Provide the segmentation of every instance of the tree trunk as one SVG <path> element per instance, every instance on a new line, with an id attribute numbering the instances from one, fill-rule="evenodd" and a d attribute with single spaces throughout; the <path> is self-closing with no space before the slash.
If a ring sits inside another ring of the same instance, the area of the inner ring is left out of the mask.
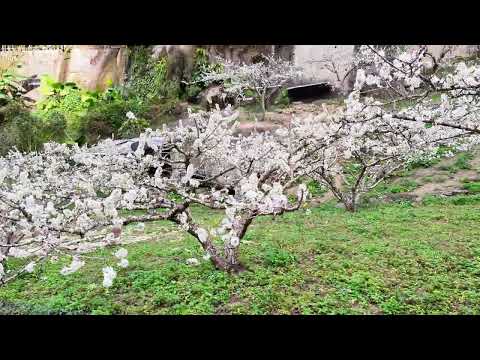
<path id="1" fill-rule="evenodd" d="M 358 195 L 356 193 L 352 193 L 347 195 L 342 198 L 342 203 L 343 201 L 346 210 L 350 212 L 356 212 L 357 208 L 358 199 Z"/>
<path id="2" fill-rule="evenodd" d="M 233 230 L 234 228 L 233 236 L 237 237 L 239 242 L 235 246 L 230 243 L 231 239 L 225 241 L 224 248 L 225 259 L 226 259 L 229 272 L 238 273 L 246 270 L 244 266 L 240 263 L 239 258 L 239 248 L 241 239 L 243 238 L 246 232 L 254 217 L 251 212 L 241 217 L 241 219 L 234 220 Z"/>
<path id="3" fill-rule="evenodd" d="M 198 230 L 198 226 L 194 226 L 187 231 L 198 240 L 205 251 L 210 256 L 210 260 L 215 267 L 219 270 L 225 271 L 233 273 L 238 273 L 245 270 L 244 266 L 239 262 L 238 257 L 238 247 L 233 247 L 229 244 L 225 244 L 225 256 L 221 256 L 219 252 L 212 242 L 209 237 L 205 242 L 200 241 L 197 230 Z"/>
<path id="4" fill-rule="evenodd" d="M 350 212 L 356 212 L 356 205 L 354 201 L 344 201 L 345 209 Z"/>
<path id="5" fill-rule="evenodd" d="M 244 271 L 245 271 L 245 267 L 239 262 L 238 255 L 238 246 L 236 247 L 231 246 L 230 244 L 226 244 L 225 247 L 225 256 L 227 264 L 227 270 L 228 272 L 237 273 Z"/>
<path id="6" fill-rule="evenodd" d="M 265 120 L 266 112 L 266 97 L 265 92 L 262 92 L 260 95 L 260 103 L 262 111 L 262 115 L 260 121 L 264 121 Z"/>

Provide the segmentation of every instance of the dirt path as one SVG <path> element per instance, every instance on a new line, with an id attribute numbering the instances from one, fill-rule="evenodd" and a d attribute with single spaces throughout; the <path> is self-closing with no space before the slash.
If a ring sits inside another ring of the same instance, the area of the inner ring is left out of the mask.
<path id="1" fill-rule="evenodd" d="M 452 165 L 458 157 L 458 155 L 450 159 L 443 160 L 438 164 L 429 168 L 417 169 L 409 178 L 423 184 L 421 185 L 410 193 L 415 196 L 420 200 L 429 195 L 436 195 L 451 196 L 469 192 L 463 188 L 465 182 L 473 182 L 480 181 L 480 150 L 473 151 L 474 157 L 469 163 L 472 169 L 463 169 L 452 173 L 443 169 Z M 425 182 L 426 179 L 432 180 L 429 182 Z"/>

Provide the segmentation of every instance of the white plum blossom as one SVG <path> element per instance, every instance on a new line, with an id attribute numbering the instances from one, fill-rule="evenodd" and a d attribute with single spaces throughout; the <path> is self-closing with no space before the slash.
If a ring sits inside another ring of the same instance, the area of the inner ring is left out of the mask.
<path id="1" fill-rule="evenodd" d="M 186 260 L 186 263 L 189 265 L 196 266 L 200 264 L 198 260 L 199 259 L 194 258 L 190 258 Z"/>
<path id="2" fill-rule="evenodd" d="M 467 149 L 479 142 L 480 126 L 479 117 L 480 99 L 477 87 L 480 85 L 479 66 L 468 66 L 464 63 L 459 64 L 453 72 L 445 75 L 433 74 L 427 75 L 425 59 L 433 58 L 426 46 L 415 47 L 404 52 L 394 48 L 387 57 L 385 51 L 369 45 L 360 47 L 356 61 L 358 66 L 355 85 L 352 92 L 347 96 L 344 107 L 336 112 L 328 125 L 333 131 L 326 132 L 332 134 L 330 146 L 322 151 L 321 166 L 312 172 L 311 176 L 332 191 L 335 197 L 344 203 L 347 209 L 356 211 L 361 194 L 371 189 L 404 165 L 416 159 L 435 153 L 439 145 L 443 145 L 460 149 Z M 391 95 L 387 101 L 370 95 L 374 89 Z M 433 101 L 432 97 L 440 92 L 440 102 Z M 371 87 L 364 91 L 365 83 Z M 357 169 L 356 173 L 352 174 L 352 169 Z M 408 104 L 402 106 L 402 101 Z"/>
<path id="3" fill-rule="evenodd" d="M 236 247 L 240 244 L 240 239 L 238 237 L 234 236 L 233 235 L 230 239 L 230 242 L 231 246 Z"/>
<path id="4" fill-rule="evenodd" d="M 208 231 L 202 228 L 199 228 L 197 231 L 199 241 L 203 243 L 207 242 L 209 234 L 208 235 Z"/>
<path id="5" fill-rule="evenodd" d="M 366 81 L 366 75 L 364 70 L 363 69 L 359 69 L 357 72 L 355 86 L 354 84 L 354 89 L 357 90 L 361 90 Z"/>
<path id="6" fill-rule="evenodd" d="M 34 269 L 36 265 L 36 263 L 32 261 L 33 262 L 30 262 L 25 266 L 24 270 L 29 273 L 35 272 L 34 271 Z"/>
<path id="7" fill-rule="evenodd" d="M 128 252 L 125 248 L 121 248 L 115 252 L 114 255 L 116 257 L 119 259 L 122 259 L 127 257 L 128 256 Z"/>
<path id="8" fill-rule="evenodd" d="M 145 230 L 145 223 L 138 223 L 136 227 L 136 230 L 140 232 L 144 232 Z"/>
<path id="9" fill-rule="evenodd" d="M 108 288 L 112 286 L 113 284 L 113 280 L 116 278 L 117 274 L 115 270 L 111 267 L 109 266 L 102 268 L 103 275 L 104 277 L 103 282 L 103 286 L 106 288 Z"/>
<path id="10" fill-rule="evenodd" d="M 120 267 L 125 268 L 127 268 L 129 265 L 129 261 L 127 259 L 123 258 L 116 264 Z"/>
<path id="11" fill-rule="evenodd" d="M 71 264 L 68 266 L 63 267 L 61 271 L 59 272 L 63 275 L 69 275 L 76 272 L 85 265 L 85 262 L 83 261 L 79 258 L 78 257 L 74 257 L 72 260 Z"/>

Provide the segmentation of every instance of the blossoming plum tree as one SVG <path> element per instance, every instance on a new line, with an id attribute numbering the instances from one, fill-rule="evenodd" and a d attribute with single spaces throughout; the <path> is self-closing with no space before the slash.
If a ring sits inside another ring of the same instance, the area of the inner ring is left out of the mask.
<path id="1" fill-rule="evenodd" d="M 310 175 L 329 188 L 348 210 L 355 211 L 361 194 L 373 188 L 387 177 L 410 161 L 422 156 L 428 156 L 435 152 L 439 145 L 444 145 L 465 150 L 479 142 L 480 126 L 479 108 L 480 68 L 477 64 L 468 65 L 462 61 L 453 66 L 449 73 L 445 71 L 448 63 L 439 64 L 437 59 L 430 54 L 426 46 L 414 47 L 406 51 L 389 51 L 389 54 L 372 46 L 361 46 L 356 59 L 358 66 L 354 88 L 345 101 L 345 107 L 333 115 L 328 125 L 337 129 L 336 140 L 332 145 L 336 150 L 325 149 L 324 164 Z"/>
<path id="2" fill-rule="evenodd" d="M 323 129 L 304 121 L 294 121 L 289 129 L 283 129 L 275 133 L 257 133 L 247 136 L 235 135 L 237 113 L 228 110 L 191 114 L 174 129 L 150 130 L 142 134 L 135 152 L 121 152 L 112 140 L 106 140 L 94 147 L 81 147 L 47 143 L 43 152 L 26 154 L 14 152 L 1 160 L 0 187 L 0 246 L 2 250 L 2 283 L 12 279 L 22 272 L 32 272 L 36 263 L 68 252 L 72 257 L 72 263 L 61 271 L 67 275 L 83 267 L 86 251 L 96 247 L 119 244 L 123 227 L 128 224 L 162 220 L 171 221 L 198 240 L 206 255 L 217 268 L 235 273 L 244 269 L 239 259 L 239 246 L 250 224 L 257 216 L 276 215 L 299 209 L 307 196 L 306 186 L 299 185 L 295 201 L 286 196 L 287 190 L 298 184 L 300 178 L 316 168 L 316 162 L 310 162 L 311 154 L 325 146 Z M 192 203 L 223 211 L 225 215 L 218 229 L 206 229 L 196 222 L 190 210 Z M 6 269 L 5 258 L 23 254 L 36 257 L 24 268 L 14 273 Z M 108 266 L 103 269 L 105 287 L 111 286 L 117 271 Z M 114 254 L 120 260 L 116 265 L 121 268 L 128 267 L 127 252 L 119 251 Z M 143 215 L 133 215 L 127 210 L 144 210 Z M 218 241 L 223 242 L 223 251 L 219 248 Z M 158 138 L 163 140 L 162 146 L 158 146 Z M 101 229 L 111 229 L 106 235 Z"/>
<path id="3" fill-rule="evenodd" d="M 281 88 L 293 80 L 302 75 L 301 69 L 290 62 L 277 57 L 263 55 L 261 61 L 250 64 L 240 64 L 233 62 L 220 59 L 222 65 L 223 71 L 219 72 L 213 70 L 207 71 L 200 76 L 200 81 L 204 83 L 223 82 L 226 93 L 235 96 L 237 99 L 246 100 L 246 90 L 252 91 L 260 103 L 262 111 L 262 121 L 265 117 L 265 113 L 273 95 Z"/>

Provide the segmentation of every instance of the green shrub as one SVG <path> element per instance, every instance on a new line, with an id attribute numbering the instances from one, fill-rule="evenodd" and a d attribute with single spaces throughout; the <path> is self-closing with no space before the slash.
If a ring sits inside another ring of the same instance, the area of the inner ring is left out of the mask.
<path id="1" fill-rule="evenodd" d="M 469 153 L 461 153 L 458 157 L 454 164 L 454 165 L 457 169 L 461 169 L 466 170 L 471 169 L 470 159 L 471 160 L 473 159 L 473 155 Z"/>
<path id="2" fill-rule="evenodd" d="M 93 95 L 84 93 L 82 91 L 75 83 L 71 82 L 64 83 L 58 82 L 49 76 L 47 75 L 41 77 L 40 91 L 45 98 L 37 104 L 37 108 L 41 111 L 47 112 L 51 110 L 56 110 L 68 114 L 85 112 L 92 104 Z"/>
<path id="3" fill-rule="evenodd" d="M 476 194 L 480 193 L 480 182 L 468 182 L 463 185 L 463 189 L 469 190 L 468 191 L 469 193 Z"/>
<path id="4" fill-rule="evenodd" d="M 187 100 L 192 101 L 196 100 L 196 99 L 201 92 L 202 92 L 203 88 L 197 85 L 191 85 L 187 86 L 185 95 L 187 99 Z"/>
<path id="5" fill-rule="evenodd" d="M 66 132 L 67 128 L 67 121 L 65 117 L 61 112 L 57 111 L 50 111 L 44 115 L 43 119 L 42 128 L 40 133 L 42 143 L 49 142 L 49 141 L 64 142 L 67 136 Z"/>
<path id="6" fill-rule="evenodd" d="M 13 148 L 16 147 L 19 151 L 26 152 L 37 150 L 41 144 L 39 137 L 40 120 L 30 114 L 30 112 L 17 102 L 12 102 L 4 108 L 3 119 L 0 128 L 0 153 L 3 155 Z"/>
<path id="7" fill-rule="evenodd" d="M 285 267 L 296 262 L 296 257 L 292 254 L 282 249 L 276 248 L 268 248 L 265 252 L 264 262 L 266 266 L 275 267 Z"/>
<path id="8" fill-rule="evenodd" d="M 287 89 L 282 89 L 274 101 L 274 105 L 282 107 L 285 107 L 289 105 L 290 103 L 289 96 L 288 98 L 288 93 Z"/>
<path id="9" fill-rule="evenodd" d="M 206 72 L 216 71 L 215 72 L 221 71 L 223 65 L 210 63 L 208 55 L 206 50 L 202 48 L 198 48 L 195 52 L 193 67 L 189 83 L 186 87 L 185 91 L 185 95 L 188 100 L 193 100 L 209 85 L 199 80 L 205 71 Z"/>
<path id="10" fill-rule="evenodd" d="M 69 142 L 90 143 L 97 141 L 101 138 L 108 137 L 117 132 L 126 119 L 125 115 L 129 110 L 137 114 L 141 112 L 145 113 L 145 108 L 138 99 L 124 99 L 121 88 L 111 86 L 104 91 L 90 91 L 81 89 L 74 83 L 64 83 L 58 82 L 47 76 L 43 76 L 41 84 L 41 91 L 45 97 L 38 105 L 38 115 L 44 118 L 48 118 L 50 112 L 63 115 L 67 124 L 64 139 Z"/>
<path id="11" fill-rule="evenodd" d="M 149 122 L 143 119 L 127 119 L 118 130 L 118 136 L 121 138 L 132 138 L 137 137 L 146 129 L 150 126 Z"/>
<path id="12" fill-rule="evenodd" d="M 80 144 L 87 143 L 92 144 L 103 138 L 111 137 L 113 134 L 118 136 L 118 132 L 122 126 L 127 120 L 126 113 L 130 111 L 134 113 L 137 117 L 142 118 L 147 114 L 148 106 L 141 104 L 134 99 L 111 102 L 104 101 L 100 102 L 83 116 L 79 120 L 81 127 L 79 132 L 80 136 L 77 140 Z"/>
<path id="13" fill-rule="evenodd" d="M 26 79 L 17 73 L 12 67 L 8 69 L 0 71 L 0 106 L 4 106 L 13 101 L 23 101 L 24 90 L 19 81 Z"/>
<path id="14" fill-rule="evenodd" d="M 306 184 L 307 186 L 308 191 L 313 197 L 317 197 L 322 195 L 328 190 L 323 186 L 317 181 L 313 180 L 312 180 Z"/>
<path id="15" fill-rule="evenodd" d="M 32 113 L 19 102 L 12 102 L 0 109 L 0 155 L 4 155 L 10 150 L 16 147 L 19 151 L 28 152 L 39 150 L 42 144 L 49 141 L 55 141 L 60 142 L 65 140 L 66 121 L 65 117 L 59 112 L 50 112 L 41 117 Z"/>

